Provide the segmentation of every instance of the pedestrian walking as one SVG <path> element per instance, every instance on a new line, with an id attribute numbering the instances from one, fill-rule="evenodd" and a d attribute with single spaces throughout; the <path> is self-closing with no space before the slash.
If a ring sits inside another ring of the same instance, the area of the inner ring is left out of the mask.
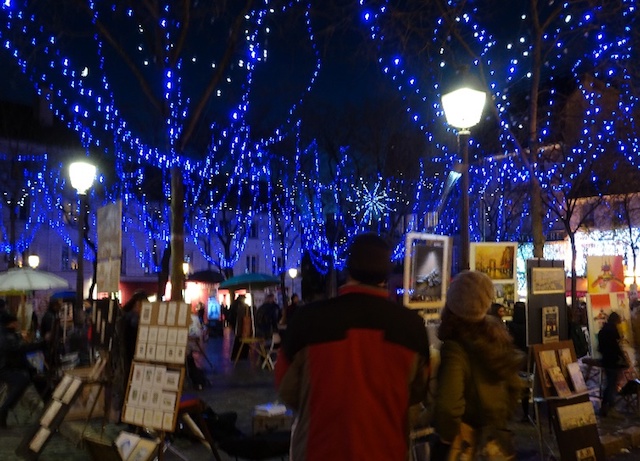
<path id="1" fill-rule="evenodd" d="M 391 301 L 386 286 L 391 267 L 391 249 L 385 240 L 374 234 L 363 234 L 355 237 L 350 246 L 347 261 L 348 282 L 340 288 L 337 298 L 307 304 L 297 307 L 294 317 L 289 319 L 276 364 L 276 382 L 281 400 L 296 413 L 291 439 L 291 458 L 297 460 L 406 460 L 408 455 L 409 407 L 426 400 L 429 371 L 429 344 L 424 321 L 417 313 Z"/>

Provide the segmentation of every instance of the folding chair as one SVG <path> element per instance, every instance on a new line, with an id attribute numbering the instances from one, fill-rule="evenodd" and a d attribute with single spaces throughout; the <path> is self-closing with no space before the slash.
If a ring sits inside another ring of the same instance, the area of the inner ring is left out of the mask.
<path id="1" fill-rule="evenodd" d="M 280 334 L 278 332 L 274 332 L 271 339 L 269 346 L 262 364 L 262 368 L 265 369 L 274 370 L 277 358 L 278 350 L 280 346 L 281 340 Z"/>

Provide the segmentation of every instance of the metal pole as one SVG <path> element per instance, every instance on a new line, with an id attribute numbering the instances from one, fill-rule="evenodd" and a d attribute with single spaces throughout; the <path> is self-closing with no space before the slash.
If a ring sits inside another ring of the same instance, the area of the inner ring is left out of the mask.
<path id="1" fill-rule="evenodd" d="M 86 194 L 79 194 L 79 204 L 78 227 L 79 238 L 78 247 L 77 275 L 76 294 L 76 304 L 75 302 L 76 309 L 74 312 L 74 324 L 76 323 L 79 315 L 83 308 L 83 302 L 84 268 L 83 270 L 84 262 L 84 238 L 85 218 L 86 202 L 87 198 Z"/>
<path id="2" fill-rule="evenodd" d="M 460 256 L 459 271 L 470 269 L 469 254 L 470 239 L 469 232 L 470 221 L 469 212 L 469 146 L 470 130 L 460 130 L 458 136 L 461 150 L 463 167 L 461 180 L 462 194 L 462 206 L 460 230 Z"/>

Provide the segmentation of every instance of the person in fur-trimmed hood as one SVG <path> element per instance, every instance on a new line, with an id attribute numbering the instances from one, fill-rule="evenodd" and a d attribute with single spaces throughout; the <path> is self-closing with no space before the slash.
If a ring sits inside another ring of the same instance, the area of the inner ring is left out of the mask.
<path id="1" fill-rule="evenodd" d="M 525 355 L 516 348 L 508 331 L 500 320 L 487 314 L 495 296 L 493 282 L 486 274 L 476 271 L 462 271 L 454 277 L 447 292 L 446 303 L 442 313 L 438 336 L 443 342 L 440 349 L 441 361 L 438 371 L 438 379 L 434 413 L 434 427 L 441 441 L 434 449 L 432 460 L 447 459 L 449 449 L 464 423 L 477 430 L 489 426 L 504 432 L 521 396 L 522 384 L 518 374 Z M 515 452 L 514 446 L 505 447 L 506 451 Z"/>
<path id="2" fill-rule="evenodd" d="M 391 249 L 385 240 L 374 234 L 362 234 L 355 237 L 350 246 L 347 260 L 348 282 L 341 287 L 337 298 L 301 305 L 287 327 L 276 364 L 276 382 L 282 402 L 294 410 L 296 415 L 291 441 L 291 461 L 346 461 L 359 460 L 404 461 L 408 458 L 409 407 L 426 399 L 429 373 L 429 343 L 424 321 L 417 313 L 389 300 L 386 282 L 391 269 Z"/>

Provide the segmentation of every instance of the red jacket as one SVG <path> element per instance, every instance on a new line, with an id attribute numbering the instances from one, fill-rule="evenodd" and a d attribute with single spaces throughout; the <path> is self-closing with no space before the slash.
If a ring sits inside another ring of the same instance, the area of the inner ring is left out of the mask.
<path id="1" fill-rule="evenodd" d="M 276 382 L 282 401 L 296 412 L 296 421 L 292 436 L 292 461 L 308 461 L 405 460 L 408 452 L 408 407 L 426 399 L 429 368 L 429 345 L 424 321 L 417 313 L 388 300 L 386 290 L 364 285 L 346 285 L 337 298 L 298 307 L 294 321 L 287 326 L 276 365 Z"/>

